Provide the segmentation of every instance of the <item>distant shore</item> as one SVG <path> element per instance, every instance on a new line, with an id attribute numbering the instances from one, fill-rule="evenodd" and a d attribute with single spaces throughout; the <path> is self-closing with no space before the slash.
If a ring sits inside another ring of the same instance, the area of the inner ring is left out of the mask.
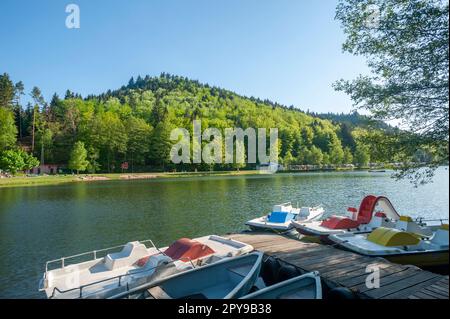
<path id="1" fill-rule="evenodd" d="M 268 173 L 262 173 L 257 170 L 240 170 L 238 171 L 209 171 L 187 172 L 158 172 L 136 173 L 121 173 L 89 174 L 81 174 L 49 175 L 27 176 L 17 176 L 6 178 L 0 178 L 0 188 L 17 187 L 52 185 L 56 185 L 68 183 L 106 181 L 129 180 L 138 180 L 160 178 L 179 178 L 194 177 L 217 176 L 231 176 L 254 175 L 264 175 Z M 366 167 L 361 169 L 345 169 L 323 170 L 299 171 L 280 171 L 276 174 L 293 173 L 322 172 L 355 171 L 372 171 Z"/>
<path id="2" fill-rule="evenodd" d="M 7 178 L 0 178 L 0 188 L 33 186 L 48 185 L 55 185 L 69 183 L 120 180 L 138 180 L 158 178 L 178 178 L 196 176 L 226 176 L 249 175 L 260 175 L 259 171 L 253 170 L 241 170 L 239 171 L 217 171 L 209 172 L 205 171 L 195 172 L 172 172 L 129 173 L 117 173 L 95 174 L 85 174 L 73 175 L 69 174 L 65 175 L 50 175 L 34 176 L 30 177 L 26 176 L 18 176 Z"/>

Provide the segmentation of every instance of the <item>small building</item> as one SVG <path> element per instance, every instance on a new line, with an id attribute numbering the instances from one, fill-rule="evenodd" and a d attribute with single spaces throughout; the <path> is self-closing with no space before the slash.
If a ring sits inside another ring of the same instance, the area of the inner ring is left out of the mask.
<path id="1" fill-rule="evenodd" d="M 37 167 L 36 167 L 31 170 L 27 170 L 26 174 L 36 174 L 38 175 L 43 174 L 47 174 L 51 175 L 59 173 L 64 169 L 64 165 L 56 164 L 42 164 Z"/>

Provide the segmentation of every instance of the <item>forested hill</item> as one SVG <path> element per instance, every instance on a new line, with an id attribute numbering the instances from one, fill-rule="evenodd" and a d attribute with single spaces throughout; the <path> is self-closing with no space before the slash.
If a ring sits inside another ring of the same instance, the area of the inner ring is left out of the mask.
<path id="1" fill-rule="evenodd" d="M 162 169 L 167 170 L 212 169 L 216 170 L 238 168 L 225 164 L 218 164 L 211 166 L 204 164 L 178 166 L 171 163 L 169 153 L 173 143 L 169 138 L 171 129 L 179 127 L 192 131 L 192 120 L 201 119 L 202 128 L 215 127 L 223 131 L 227 127 L 279 128 L 280 160 L 283 164 L 343 164 L 352 163 L 364 165 L 369 161 L 385 161 L 364 142 L 364 138 L 369 132 L 357 124 L 350 126 L 319 118 L 292 107 L 286 107 L 272 101 L 242 96 L 227 90 L 215 87 L 182 77 L 162 74 L 158 77 L 132 78 L 125 87 L 99 95 L 84 98 L 67 90 L 64 99 L 54 95 L 51 101 L 45 101 L 37 87 L 32 90 L 33 103 L 26 106 L 20 105 L 21 85 L 11 83 L 14 94 L 2 99 L 3 118 L 10 114 L 15 121 L 15 128 L 10 129 L 9 136 L 16 136 L 19 140 L 0 145 L 0 152 L 14 148 L 18 145 L 27 146 L 37 158 L 46 163 L 62 163 L 73 167 L 80 158 L 87 157 L 83 163 L 88 171 L 120 171 L 120 164 L 125 161 L 131 162 L 136 170 Z M 8 87 L 9 75 L 2 75 L 2 87 Z"/>
<path id="2" fill-rule="evenodd" d="M 372 119 L 371 117 L 361 114 L 355 111 L 356 112 L 344 113 L 331 113 L 333 112 L 323 113 L 307 112 L 309 115 L 323 119 L 329 120 L 336 123 L 341 123 L 353 127 L 362 127 L 366 128 L 373 127 L 386 130 L 393 130 L 394 128 L 382 121 Z"/>

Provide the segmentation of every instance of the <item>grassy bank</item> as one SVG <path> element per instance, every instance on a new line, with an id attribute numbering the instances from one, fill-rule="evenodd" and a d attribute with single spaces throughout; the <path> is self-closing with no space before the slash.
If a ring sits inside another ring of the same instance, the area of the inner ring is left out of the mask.
<path id="1" fill-rule="evenodd" d="M 24 176 L 17 176 L 9 178 L 0 178 L 0 188 L 11 187 L 37 186 L 42 185 L 56 185 L 65 183 L 82 182 L 104 181 L 119 180 L 134 180 L 158 178 L 179 178 L 197 176 L 195 177 L 204 176 L 225 176 L 248 175 L 258 174 L 258 171 L 252 170 L 244 171 L 231 171 L 209 172 L 188 172 L 184 173 L 180 172 L 170 173 L 139 173 L 129 174 L 125 173 L 99 174 L 92 174 L 86 175 L 82 174 L 78 175 L 59 175 L 37 176 L 30 177 Z"/>

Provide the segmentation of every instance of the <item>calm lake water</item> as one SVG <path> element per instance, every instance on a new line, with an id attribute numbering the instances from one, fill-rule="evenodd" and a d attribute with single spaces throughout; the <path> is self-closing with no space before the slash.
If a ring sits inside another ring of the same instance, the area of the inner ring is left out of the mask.
<path id="1" fill-rule="evenodd" d="M 181 237 L 195 237 L 211 234 L 222 234 L 243 230 L 245 221 L 268 212 L 274 204 L 289 201 L 305 206 L 323 204 L 328 214 L 345 212 L 348 206 L 357 206 L 365 194 L 385 195 L 389 197 L 400 214 L 430 218 L 449 218 L 449 177 L 447 168 L 439 168 L 432 184 L 415 188 L 407 181 L 396 181 L 390 178 L 390 173 L 349 172 L 282 174 L 266 176 L 210 177 L 130 181 L 116 181 L 66 184 L 61 186 L 48 186 L 0 189 L 0 298 L 44 298 L 36 289 L 46 261 L 78 253 L 122 244 L 134 240 L 152 239 L 158 246 L 164 246 Z"/>

